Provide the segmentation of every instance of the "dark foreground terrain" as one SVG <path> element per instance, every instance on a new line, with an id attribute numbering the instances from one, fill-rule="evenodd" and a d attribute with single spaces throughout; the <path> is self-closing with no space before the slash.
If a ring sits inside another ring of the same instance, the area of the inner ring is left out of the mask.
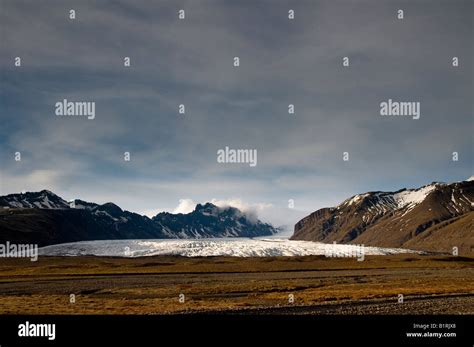
<path id="1" fill-rule="evenodd" d="M 213 258 L 151 257 L 133 259 L 88 257 L 41 257 L 36 263 L 26 259 L 0 259 L 0 314 L 159 314 L 170 313 L 225 312 L 236 314 L 474 314 L 474 258 L 441 256 L 397 255 L 393 256 L 368 256 L 365 261 L 359 262 L 355 259 L 338 259 L 313 256 L 304 257 L 242 258 L 219 257 Z M 403 303 L 399 302 L 399 294 L 403 295 Z"/>

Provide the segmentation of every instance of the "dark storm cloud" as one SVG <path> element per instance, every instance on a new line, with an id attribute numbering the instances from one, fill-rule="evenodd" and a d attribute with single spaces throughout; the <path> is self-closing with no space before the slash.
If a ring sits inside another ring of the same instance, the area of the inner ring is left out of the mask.
<path id="1" fill-rule="evenodd" d="M 469 177 L 473 170 L 472 55 L 472 1 L 397 2 L 393 1 L 139 1 L 0 1 L 2 101 L 2 193 L 48 188 L 69 198 L 76 197 L 104 202 L 113 201 L 134 212 L 174 207 L 181 197 L 199 201 L 234 198 L 283 206 L 293 198 L 297 207 L 311 210 L 338 202 L 349 195 L 368 190 L 396 189 L 441 180 L 451 181 Z M 96 101 L 97 115 L 95 120 L 58 118 L 54 113 L 54 103 L 63 99 Z M 390 99 L 421 102 L 421 119 L 384 118 L 379 115 L 379 103 Z M 216 150 L 226 147 L 258 149 L 258 167 L 222 165 L 216 163 Z M 13 58 L 21 55 L 23 67 L 13 68 Z M 290 22 L 286 16 L 289 8 L 296 10 L 296 19 Z M 186 104 L 186 116 L 177 116 L 177 106 Z M 396 10 L 405 9 L 405 20 L 396 20 Z M 67 18 L 70 8 L 78 11 L 75 22 Z M 460 57 L 460 68 L 451 67 L 452 56 Z M 343 56 L 351 57 L 351 67 L 342 68 Z M 187 19 L 178 21 L 177 10 L 184 8 Z M 21 163 L 12 160 L 15 151 L 23 152 Z M 460 162 L 451 162 L 451 152 L 459 151 Z M 131 57 L 132 67 L 123 68 L 124 56 Z M 131 151 L 132 162 L 123 162 L 124 151 Z M 287 106 L 295 103 L 296 115 L 288 115 Z M 232 59 L 238 55 L 242 66 L 233 68 Z M 350 152 L 350 162 L 342 162 L 343 151 Z"/>

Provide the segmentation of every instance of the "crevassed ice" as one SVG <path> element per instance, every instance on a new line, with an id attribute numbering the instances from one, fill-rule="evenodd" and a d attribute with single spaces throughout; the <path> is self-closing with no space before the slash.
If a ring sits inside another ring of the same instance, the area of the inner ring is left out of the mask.
<path id="1" fill-rule="evenodd" d="M 86 241 L 48 246 L 39 249 L 39 255 L 60 256 L 76 256 L 83 255 L 132 257 L 162 255 L 176 255 L 188 257 L 209 256 L 263 257 L 270 256 L 296 256 L 332 254 L 334 256 L 343 256 L 349 253 L 353 253 L 357 245 L 326 244 L 308 241 L 295 241 L 284 239 L 257 239 L 240 238 L 234 239 L 164 240 L 122 240 L 100 241 Z M 364 255 L 385 255 L 405 253 L 420 253 L 418 252 L 404 249 L 371 247 L 364 247 Z"/>

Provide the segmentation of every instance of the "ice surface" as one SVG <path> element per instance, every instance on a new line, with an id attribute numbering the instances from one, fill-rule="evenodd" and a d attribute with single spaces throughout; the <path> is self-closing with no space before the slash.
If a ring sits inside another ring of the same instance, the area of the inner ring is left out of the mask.
<path id="1" fill-rule="evenodd" d="M 290 256 L 323 255 L 331 254 L 335 256 L 342 256 L 355 253 L 361 246 L 354 245 L 326 244 L 308 241 L 296 241 L 284 239 L 263 239 L 233 238 L 233 239 L 165 240 L 121 240 L 99 241 L 86 241 L 48 246 L 39 249 L 39 255 L 60 256 L 73 256 L 86 255 L 132 257 L 162 255 L 173 255 L 189 257 L 210 256 L 261 257 L 274 256 Z M 404 253 L 418 253 L 415 251 L 402 249 L 371 247 L 363 247 L 364 255 L 384 255 Z"/>

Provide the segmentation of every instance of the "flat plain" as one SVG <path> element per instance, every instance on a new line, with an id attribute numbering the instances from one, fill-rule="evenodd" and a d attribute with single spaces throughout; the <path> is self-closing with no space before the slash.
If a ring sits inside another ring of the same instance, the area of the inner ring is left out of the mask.
<path id="1" fill-rule="evenodd" d="M 323 256 L 243 258 L 227 257 L 191 258 L 166 256 L 131 258 L 85 256 L 81 257 L 40 257 L 36 263 L 26 259 L 0 258 L 0 314 L 194 314 L 198 313 L 261 314 L 474 314 L 474 257 L 405 255 L 367 256 L 363 262 L 353 258 L 327 258 Z"/>

